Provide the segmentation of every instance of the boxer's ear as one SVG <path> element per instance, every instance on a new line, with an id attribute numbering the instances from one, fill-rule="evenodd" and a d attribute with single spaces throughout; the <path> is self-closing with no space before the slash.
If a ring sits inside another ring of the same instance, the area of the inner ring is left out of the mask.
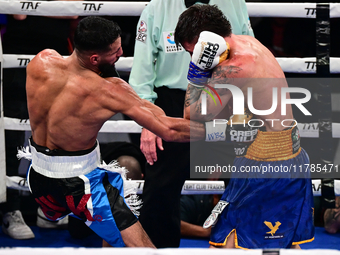
<path id="1" fill-rule="evenodd" d="M 90 56 L 90 63 L 93 65 L 98 66 L 100 57 L 99 56 L 98 54 L 94 54 Z"/>

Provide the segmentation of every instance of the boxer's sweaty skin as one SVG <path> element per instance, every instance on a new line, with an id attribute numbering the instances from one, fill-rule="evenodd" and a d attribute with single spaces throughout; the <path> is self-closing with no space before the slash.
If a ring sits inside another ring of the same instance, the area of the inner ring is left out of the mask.
<path id="1" fill-rule="evenodd" d="M 127 115 L 141 125 L 149 129 L 167 141 L 188 142 L 190 138 L 190 129 L 197 128 L 196 137 L 191 136 L 192 139 L 204 137 L 204 128 L 203 124 L 190 122 L 180 118 L 167 118 L 162 110 L 146 100 L 142 100 L 124 80 L 117 78 L 103 78 L 98 75 L 99 71 L 95 68 L 86 68 L 75 52 L 68 58 L 64 58 L 53 50 L 43 50 L 27 65 L 27 82 L 26 86 L 27 92 L 29 113 L 33 139 L 38 145 L 45 146 L 51 149 L 60 149 L 68 151 L 76 151 L 89 149 L 94 145 L 99 131 L 103 124 L 111 117 L 119 112 Z M 114 42 L 111 46 L 111 52 L 101 57 L 112 64 L 116 61 L 117 57 L 113 57 L 121 45 Z"/>

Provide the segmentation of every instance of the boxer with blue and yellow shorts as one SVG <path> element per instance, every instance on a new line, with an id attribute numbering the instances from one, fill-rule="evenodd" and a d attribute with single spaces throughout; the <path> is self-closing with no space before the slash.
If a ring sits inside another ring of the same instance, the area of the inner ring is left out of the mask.
<path id="1" fill-rule="evenodd" d="M 305 172 L 305 164 L 309 165 L 309 158 L 307 154 L 300 146 L 300 139 L 297 126 L 278 132 L 268 132 L 257 130 L 256 138 L 246 149 L 242 148 L 243 155 L 238 155 L 234 162 L 237 169 L 219 202 L 206 222 L 205 227 L 213 224 L 210 240 L 210 244 L 217 247 L 226 245 L 229 236 L 234 232 L 234 241 L 235 247 L 248 249 L 259 248 L 289 248 L 294 245 L 312 241 L 314 237 L 312 184 L 309 174 Z M 248 170 L 253 169 L 253 172 L 244 172 Z M 283 173 L 282 169 L 288 171 Z"/>

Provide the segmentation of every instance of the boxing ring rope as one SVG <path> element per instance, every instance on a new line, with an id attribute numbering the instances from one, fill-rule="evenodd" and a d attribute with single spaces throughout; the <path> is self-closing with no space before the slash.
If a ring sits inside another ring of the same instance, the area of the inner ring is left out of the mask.
<path id="1" fill-rule="evenodd" d="M 287 57 L 289 58 L 281 57 L 276 58 L 276 59 L 280 65 L 283 71 L 287 73 L 307 73 L 312 74 L 316 73 L 316 58 L 314 57 L 299 58 Z M 3 54 L 3 68 L 25 68 L 28 63 L 34 58 L 34 55 L 23 55 L 7 54 Z M 120 57 L 117 63 L 116 62 L 116 67 L 117 71 L 123 71 L 128 72 L 131 70 L 133 62 L 133 57 Z M 332 73 L 340 73 L 340 57 L 330 57 L 330 66 L 331 64 L 330 71 Z"/>
<path id="2" fill-rule="evenodd" d="M 139 16 L 148 2 L 92 2 L 88 1 L 84 2 L 60 1 L 56 2 L 20 1 L 0 1 L 0 9 L 2 14 L 20 14 L 42 16 L 65 16 L 70 15 L 88 16 L 93 15 L 126 16 Z M 316 18 L 317 3 L 246 3 L 250 17 L 283 17 L 306 18 Z M 317 58 L 277 58 L 284 72 L 297 73 L 316 73 L 316 66 Z M 211 183 L 204 181 L 187 181 L 183 187 L 182 194 L 221 194 L 224 190 L 224 183 L 220 182 L 215 182 Z M 99 132 L 114 133 L 141 133 L 141 127 L 133 121 L 107 121 Z M 0 46 L 0 60 L 1 68 L 9 68 L 20 67 L 24 68 L 35 55 L 18 55 L 8 54 L 2 55 L 2 49 Z M 3 117 L 3 111 L 0 125 L 2 137 L 5 130 L 30 130 L 29 120 L 21 120 Z M 301 137 L 308 137 L 319 138 L 319 123 L 298 123 Z M 133 63 L 133 57 L 121 58 L 116 65 L 118 71 L 130 71 Z M 0 185 L 6 181 L 10 187 L 26 190 L 25 185 L 18 185 L 19 179 L 11 179 L 0 174 Z M 331 18 L 336 18 L 340 17 L 340 3 L 330 3 L 329 14 Z M 331 65 L 330 70 L 331 73 L 340 73 L 340 58 L 332 58 L 331 56 L 330 61 Z M 332 123 L 332 138 L 340 138 L 340 123 Z M 335 181 L 334 189 L 336 194 L 340 196 L 340 181 Z M 0 152 L 4 150 L 4 138 L 0 138 Z M 321 196 L 320 188 L 314 188 L 314 196 Z M 314 187 L 319 187 L 321 180 L 313 180 Z M 144 182 L 142 180 L 139 184 L 139 192 L 141 193 Z M 2 190 L 0 190 L 0 202 L 4 200 Z M 4 158 L 1 161 L 1 169 L 5 169 L 4 164 Z"/>
<path id="3" fill-rule="evenodd" d="M 224 181 L 209 181 L 201 180 L 203 181 L 195 180 L 187 180 L 183 186 L 181 194 L 185 195 L 210 194 L 218 194 L 222 195 L 225 189 L 225 185 Z M 26 179 L 18 176 L 14 176 L 10 177 L 6 176 L 6 185 L 8 188 L 20 190 L 25 191 L 30 191 L 27 184 Z M 321 180 L 315 179 L 317 180 L 312 180 L 313 192 L 313 196 L 322 196 L 321 191 Z M 138 188 L 137 194 L 143 194 L 144 180 L 137 180 L 132 182 L 136 183 Z M 334 180 L 334 191 L 337 196 L 340 196 L 340 180 Z"/>
<path id="4" fill-rule="evenodd" d="M 43 16 L 59 16 L 76 15 L 83 16 L 98 15 L 121 16 L 139 16 L 148 3 L 149 2 L 93 2 L 89 1 L 79 2 L 60 1 L 56 2 L 20 1 L 0 1 L 0 9 L 2 14 L 19 14 Z M 248 13 L 250 17 L 275 17 L 308 18 L 316 18 L 316 3 L 258 3 L 246 2 Z M 340 3 L 330 3 L 330 18 L 338 18 L 340 15 Z"/>
<path id="5" fill-rule="evenodd" d="M 105 122 L 103 126 L 100 130 L 100 133 L 141 133 L 142 127 L 135 122 L 130 120 L 110 120 Z M 14 130 L 21 131 L 19 130 L 29 131 L 31 130 L 29 120 L 23 120 L 14 118 L 4 117 L 4 126 L 5 130 Z M 299 129 L 300 137 L 309 138 L 319 138 L 319 123 L 298 123 L 297 125 Z M 340 123 L 332 123 L 333 138 L 340 138 Z"/>

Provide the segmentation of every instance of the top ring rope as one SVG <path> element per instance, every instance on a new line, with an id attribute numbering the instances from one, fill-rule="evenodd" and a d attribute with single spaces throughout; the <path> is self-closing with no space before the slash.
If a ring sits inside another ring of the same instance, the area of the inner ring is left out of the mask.
<path id="1" fill-rule="evenodd" d="M 3 54 L 3 68 L 26 68 L 27 64 L 36 56 L 34 55 L 27 55 L 17 54 L 19 55 L 13 54 Z M 120 57 L 115 66 L 118 71 L 124 71 L 128 72 L 131 71 L 132 66 L 133 62 L 133 57 Z M 339 59 L 339 67 L 340 65 L 340 57 Z M 313 65 L 314 69 L 315 69 L 315 64 Z M 314 63 L 316 61 L 314 57 Z M 340 66 L 339 68 L 339 73 L 340 71 Z M 69 57 L 67 56 L 62 56 L 65 57 Z"/>
<path id="2" fill-rule="evenodd" d="M 97 1 L 93 2 L 85 1 L 86 2 L 72 1 L 20 1 L 0 1 L 0 9 L 2 14 L 18 14 L 44 16 L 70 16 L 77 15 L 81 16 L 98 15 L 121 16 L 140 16 L 142 11 L 149 2 L 101 2 Z M 247 2 L 248 13 L 250 17 L 275 17 L 316 18 L 316 3 L 255 3 Z M 330 3 L 330 18 L 336 18 L 340 17 L 340 3 Z"/>
<path id="3" fill-rule="evenodd" d="M 291 73 L 316 73 L 316 57 L 300 58 L 295 58 L 289 57 L 287 58 L 276 58 L 281 67 L 284 72 Z M 25 68 L 28 63 L 33 59 L 34 55 L 23 55 L 7 54 L 3 54 L 3 68 L 18 68 L 20 67 Z M 130 72 L 132 67 L 133 61 L 133 57 L 121 57 L 115 65 L 118 71 L 123 71 Z M 330 73 L 340 73 L 340 58 L 332 57 L 330 59 Z"/>

